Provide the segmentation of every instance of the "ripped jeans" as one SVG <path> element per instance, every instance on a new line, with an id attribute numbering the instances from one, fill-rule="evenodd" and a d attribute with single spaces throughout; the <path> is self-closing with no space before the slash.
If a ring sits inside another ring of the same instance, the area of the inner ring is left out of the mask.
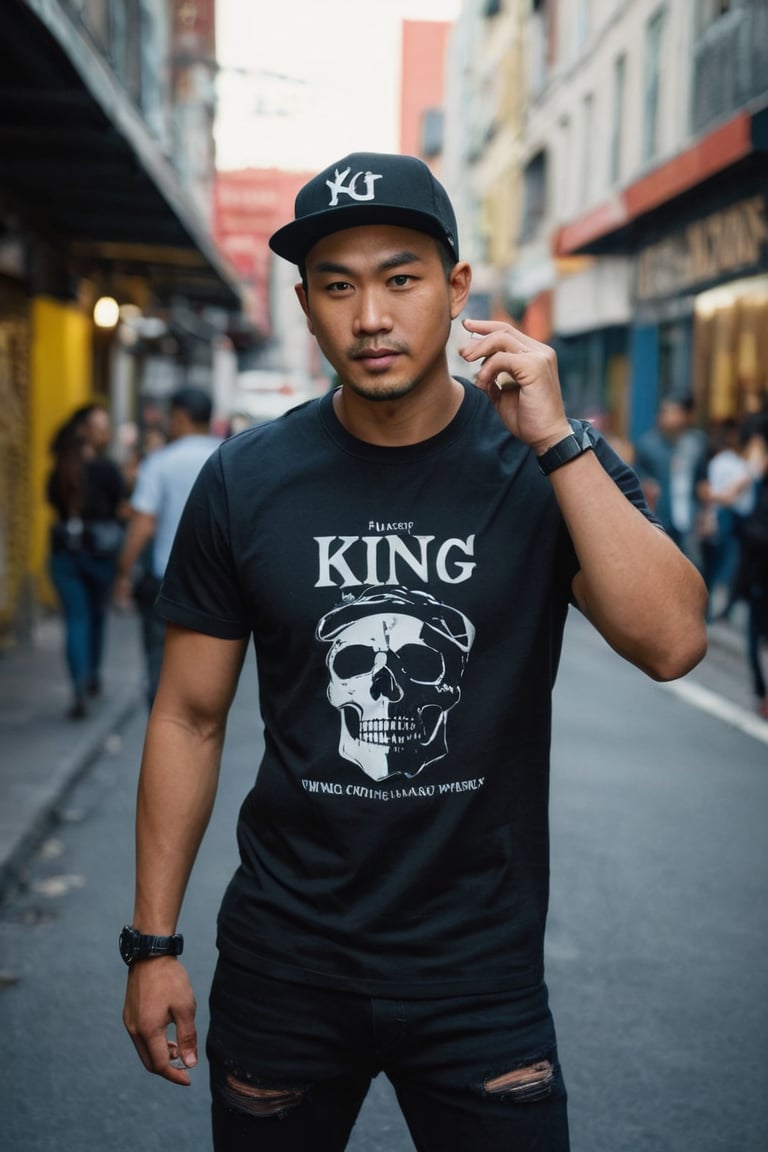
<path id="1" fill-rule="evenodd" d="M 569 1152 L 565 1088 L 557 1059 L 555 1035 L 545 986 L 515 992 L 416 1000 L 389 1000 L 274 980 L 220 958 L 211 992 L 211 1021 L 209 1035 L 214 1152 L 343 1152 L 373 1077 L 381 1071 L 391 1080 L 417 1152 Z"/>

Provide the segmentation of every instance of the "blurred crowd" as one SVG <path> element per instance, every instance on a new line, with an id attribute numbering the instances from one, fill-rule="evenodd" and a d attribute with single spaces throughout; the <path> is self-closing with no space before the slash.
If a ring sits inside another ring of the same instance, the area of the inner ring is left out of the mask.
<path id="1" fill-rule="evenodd" d="M 64 658 L 73 696 L 68 716 L 77 721 L 87 715 L 91 698 L 101 695 L 101 669 L 111 603 L 122 608 L 133 602 L 138 612 L 144 653 L 147 703 L 151 706 L 159 674 L 165 626 L 153 609 L 180 514 L 200 468 L 221 440 L 210 433 L 212 402 L 205 390 L 186 386 L 170 396 L 167 413 L 159 408 L 146 413 L 142 430 L 121 428 L 115 438 L 107 404 L 97 400 L 78 409 L 58 429 L 50 445 L 52 460 L 45 493 L 53 514 L 49 542 L 49 571 L 64 620 Z M 111 455 L 117 444 L 119 461 Z"/>
<path id="2" fill-rule="evenodd" d="M 703 429 L 696 424 L 693 397 L 685 393 L 671 393 L 661 400 L 655 425 L 633 444 L 613 434 L 609 420 L 602 412 L 585 417 L 598 427 L 621 456 L 634 466 L 648 502 L 667 532 L 701 571 L 709 592 L 709 622 L 730 620 L 738 603 L 746 606 L 746 657 L 759 714 L 768 720 L 768 700 L 762 650 L 768 639 L 768 403 L 740 419 L 722 419 Z"/>

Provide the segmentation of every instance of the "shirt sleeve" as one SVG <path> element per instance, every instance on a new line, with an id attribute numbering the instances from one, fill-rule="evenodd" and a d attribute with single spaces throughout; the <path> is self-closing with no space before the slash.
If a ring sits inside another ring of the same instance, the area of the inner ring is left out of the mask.
<path id="1" fill-rule="evenodd" d="M 587 426 L 587 432 L 599 461 L 629 501 L 637 507 L 648 520 L 661 528 L 661 523 L 649 507 L 645 498 L 638 475 L 640 468 L 636 471 L 622 459 L 605 438 L 591 426 Z"/>
<path id="2" fill-rule="evenodd" d="M 247 637 L 251 630 L 247 608 L 241 592 L 236 563 L 232 552 L 228 501 L 218 450 L 204 465 L 191 491 L 178 527 L 156 606 L 158 612 L 165 620 L 220 639 L 241 639 Z"/>
<path id="3" fill-rule="evenodd" d="M 131 507 L 137 512 L 156 517 L 160 511 L 162 486 L 160 463 L 158 454 L 150 454 L 140 463 L 135 487 L 130 499 Z"/>

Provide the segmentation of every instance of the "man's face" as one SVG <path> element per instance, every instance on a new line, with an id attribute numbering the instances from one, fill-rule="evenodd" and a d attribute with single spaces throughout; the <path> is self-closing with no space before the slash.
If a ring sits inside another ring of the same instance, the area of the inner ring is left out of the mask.
<path id="1" fill-rule="evenodd" d="M 86 437 L 91 447 L 98 453 L 105 451 L 109 446 L 111 438 L 111 422 L 108 413 L 103 409 L 97 407 L 89 413 L 86 426 Z"/>
<path id="2" fill-rule="evenodd" d="M 306 262 L 306 289 L 297 285 L 297 292 L 311 330 L 342 382 L 358 395 L 374 401 L 396 400 L 412 392 L 420 383 L 438 381 L 447 374 L 445 351 L 452 320 L 461 312 L 469 287 L 469 266 L 465 263 L 457 264 L 447 278 L 436 241 L 425 233 L 386 224 L 345 229 L 322 239 L 310 250 Z"/>
<path id="3" fill-rule="evenodd" d="M 671 437 L 679 436 L 687 427 L 689 423 L 689 416 L 687 408 L 682 404 L 675 401 L 667 401 L 662 403 L 659 415 L 659 426 L 662 432 Z"/>

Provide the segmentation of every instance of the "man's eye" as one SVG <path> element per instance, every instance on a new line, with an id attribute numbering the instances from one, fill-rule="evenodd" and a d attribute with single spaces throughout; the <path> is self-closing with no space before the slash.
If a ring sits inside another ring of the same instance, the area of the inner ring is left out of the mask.
<path id="1" fill-rule="evenodd" d="M 351 286 L 348 282 L 339 281 L 337 282 L 333 282 L 327 285 L 327 291 L 334 292 L 343 292 L 349 290 Z"/>
<path id="2" fill-rule="evenodd" d="M 391 283 L 396 287 L 401 287 L 405 286 L 415 278 L 407 274 L 397 274 L 391 278 Z"/>

